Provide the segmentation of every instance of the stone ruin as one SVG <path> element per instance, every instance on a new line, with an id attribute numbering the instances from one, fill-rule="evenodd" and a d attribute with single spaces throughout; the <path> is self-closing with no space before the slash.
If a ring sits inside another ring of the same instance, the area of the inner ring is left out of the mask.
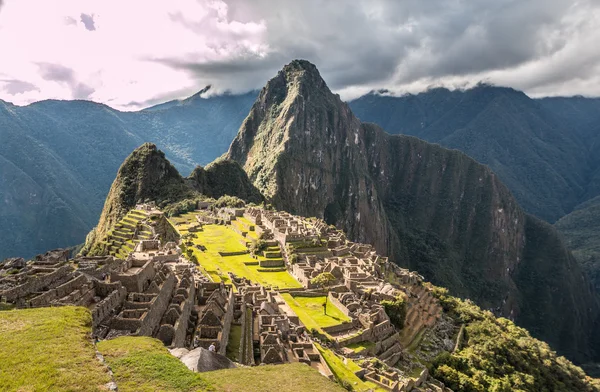
<path id="1" fill-rule="evenodd" d="M 171 348 L 206 349 L 214 343 L 218 354 L 225 355 L 233 326 L 241 329 L 238 362 L 248 365 L 304 362 L 332 379 L 332 373 L 317 349 L 312 337 L 279 293 L 286 292 L 293 296 L 322 296 L 323 292 L 310 281 L 324 271 L 335 277 L 327 299 L 352 321 L 321 329 L 330 337 L 330 342 L 321 342 L 340 355 L 356 359 L 374 359 L 360 362 L 364 368 L 357 375 L 389 391 L 409 391 L 425 384 L 432 390 L 445 390 L 429 378 L 424 367 L 416 379 L 407 377 L 394 366 L 407 361 L 406 347 L 439 324 L 441 307 L 418 274 L 398 267 L 376 253 L 371 245 L 350 242 L 342 232 L 318 219 L 303 219 L 284 212 L 269 211 L 259 208 L 220 208 L 208 205 L 197 215 L 197 223 L 191 232 L 202 231 L 205 224 L 230 224 L 243 238 L 246 230 L 253 230 L 264 239 L 278 262 L 301 283 L 303 289 L 279 290 L 263 287 L 229 273 L 232 284 L 215 283 L 187 261 L 176 242 L 163 243 L 156 238 L 140 240 L 124 260 L 109 256 L 69 258 L 68 251 L 57 250 L 38 256 L 34 260 L 10 259 L 0 264 L 0 299 L 20 307 L 76 305 L 88 307 L 92 313 L 94 333 L 100 340 L 125 335 L 154 336 Z M 394 326 L 380 301 L 393 300 L 403 297 L 408 305 L 404 326 Z M 369 341 L 369 348 L 357 354 L 346 346 Z M 146 204 L 135 207 L 149 214 L 162 214 L 153 204 Z M 240 216 L 246 218 L 252 225 L 232 225 Z"/>

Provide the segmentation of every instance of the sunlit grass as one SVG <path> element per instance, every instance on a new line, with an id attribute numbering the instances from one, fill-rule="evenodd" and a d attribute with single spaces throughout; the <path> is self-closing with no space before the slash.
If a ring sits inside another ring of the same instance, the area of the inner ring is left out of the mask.
<path id="1" fill-rule="evenodd" d="M 370 391 L 383 392 L 386 390 L 379 387 L 375 384 L 371 382 L 365 382 L 355 375 L 356 371 L 360 370 L 360 367 L 349 358 L 345 361 L 330 350 L 323 347 L 316 343 L 315 345 L 321 354 L 337 380 L 344 380 L 347 384 L 352 386 L 353 390 L 363 392 Z"/>
<path id="2" fill-rule="evenodd" d="M 305 326 L 309 329 L 316 329 L 321 332 L 323 328 L 340 324 L 345 321 L 351 321 L 351 319 L 343 313 L 332 303 L 328 301 L 326 315 L 323 310 L 323 305 L 325 301 L 325 296 L 315 297 L 293 297 L 287 293 L 283 293 L 282 297 L 297 315 Z"/>
<path id="3" fill-rule="evenodd" d="M 205 379 L 213 384 L 218 391 L 235 392 L 280 392 L 284 391 L 305 392 L 344 392 L 343 388 L 319 374 L 316 370 L 305 364 L 301 363 L 292 363 L 281 365 L 270 365 L 246 368 L 223 370 L 203 373 L 202 375 Z"/>
<path id="4" fill-rule="evenodd" d="M 91 340 L 91 313 L 84 307 L 65 307 L 9 310 L 0 312 L 0 391 L 46 391 L 50 390 L 73 391 L 95 391 L 104 390 L 105 384 L 111 381 L 106 367 L 95 358 L 95 349 Z"/>
<path id="5" fill-rule="evenodd" d="M 178 359 L 170 354 L 159 340 L 146 337 L 136 337 L 126 336 L 98 343 L 98 348 L 113 371 L 119 390 L 123 392 L 178 391 L 184 392 L 213 390 L 208 382 L 203 379 L 200 375 L 191 371 Z"/>

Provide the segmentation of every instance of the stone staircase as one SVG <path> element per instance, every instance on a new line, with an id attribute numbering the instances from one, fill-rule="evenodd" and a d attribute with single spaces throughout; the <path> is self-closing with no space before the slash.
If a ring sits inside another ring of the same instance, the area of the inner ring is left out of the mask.
<path id="1" fill-rule="evenodd" d="M 133 251 L 137 243 L 141 240 L 147 240 L 152 239 L 153 235 L 152 228 L 143 222 L 148 217 L 144 211 L 132 210 L 119 221 L 108 235 L 106 241 L 106 246 L 109 254 L 118 258 L 125 259 L 129 253 Z"/>

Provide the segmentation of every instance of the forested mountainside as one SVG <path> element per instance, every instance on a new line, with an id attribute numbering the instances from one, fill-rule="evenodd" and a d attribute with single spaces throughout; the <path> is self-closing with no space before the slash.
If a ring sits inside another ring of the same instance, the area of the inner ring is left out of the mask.
<path id="1" fill-rule="evenodd" d="M 484 307 L 494 309 L 500 314 L 515 318 L 518 324 L 531 329 L 534 334 L 577 361 L 585 361 L 597 356 L 597 344 L 593 338 L 599 315 L 598 299 L 577 264 L 553 227 L 523 212 L 510 192 L 491 170 L 463 154 L 407 136 L 391 136 L 375 125 L 361 123 L 348 106 L 329 90 L 315 66 L 305 61 L 295 61 L 288 65 L 263 89 L 226 155 L 242 165 L 257 188 L 279 209 L 306 216 L 317 216 L 344 229 L 353 240 L 375 244 L 379 251 L 389 255 L 398 264 L 417 270 L 432 282 L 449 288 L 451 293 L 471 298 Z"/>
<path id="2" fill-rule="evenodd" d="M 600 292 L 600 196 L 599 196 L 577 207 L 573 212 L 559 220 L 555 225 L 564 236 L 568 246 L 572 251 L 574 256 L 580 263 L 583 268 L 589 275 L 597 291 Z"/>
<path id="3" fill-rule="evenodd" d="M 210 197 L 217 198 L 227 195 L 239 197 L 250 202 L 259 203 L 263 201 L 262 195 L 252 184 L 241 167 L 235 162 L 220 160 L 208 165 L 204 168 L 197 167 L 189 178 L 185 179 L 156 146 L 150 143 L 146 143 L 133 151 L 124 161 L 120 167 L 107 196 L 96 227 L 87 235 L 86 242 L 81 252 L 83 254 L 95 254 L 98 247 L 105 240 L 110 229 L 130 211 L 138 203 L 152 201 L 161 207 L 169 205 L 173 208 L 180 208 L 178 205 L 195 204 L 197 200 Z"/>
<path id="4" fill-rule="evenodd" d="M 413 135 L 425 140 L 462 151 L 480 162 L 488 165 L 509 188 L 526 211 L 552 223 L 572 210 L 575 206 L 600 193 L 598 166 L 598 133 L 600 129 L 599 100 L 578 97 L 566 98 L 531 99 L 523 93 L 509 88 L 495 87 L 483 84 L 471 89 L 451 91 L 443 88 L 435 88 L 419 94 L 396 97 L 378 93 L 371 93 L 349 103 L 354 113 L 363 121 L 374 122 L 390 133 Z"/>
<path id="5" fill-rule="evenodd" d="M 182 173 L 190 173 L 196 165 L 208 163 L 226 151 L 257 94 L 227 95 L 205 98 L 203 91 L 185 100 L 173 101 L 138 112 L 120 112 L 104 105 L 86 101 L 44 101 L 21 107 L 0 100 L 0 236 L 4 239 L 0 251 L 0 259 L 16 255 L 31 256 L 51 248 L 75 245 L 83 242 L 86 234 L 96 223 L 108 191 L 120 164 L 134 148 L 147 141 L 158 143 Z"/>

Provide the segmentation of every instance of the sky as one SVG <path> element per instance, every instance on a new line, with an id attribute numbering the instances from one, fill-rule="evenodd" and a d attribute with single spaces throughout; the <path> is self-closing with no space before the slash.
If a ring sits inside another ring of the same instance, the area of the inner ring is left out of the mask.
<path id="1" fill-rule="evenodd" d="M 244 92 L 260 88 L 286 64 L 297 58 L 309 60 L 316 65 L 330 88 L 348 101 L 372 90 L 386 89 L 395 94 L 416 93 L 432 87 L 467 88 L 479 82 L 514 87 L 534 97 L 564 95 L 600 96 L 600 0 L 276 0 L 174 0 L 170 1 L 138 0 L 0 0 L 0 99 L 21 105 L 45 99 L 84 99 L 104 103 L 121 110 L 135 110 L 172 99 L 188 97 L 209 84 L 211 94 Z"/>

